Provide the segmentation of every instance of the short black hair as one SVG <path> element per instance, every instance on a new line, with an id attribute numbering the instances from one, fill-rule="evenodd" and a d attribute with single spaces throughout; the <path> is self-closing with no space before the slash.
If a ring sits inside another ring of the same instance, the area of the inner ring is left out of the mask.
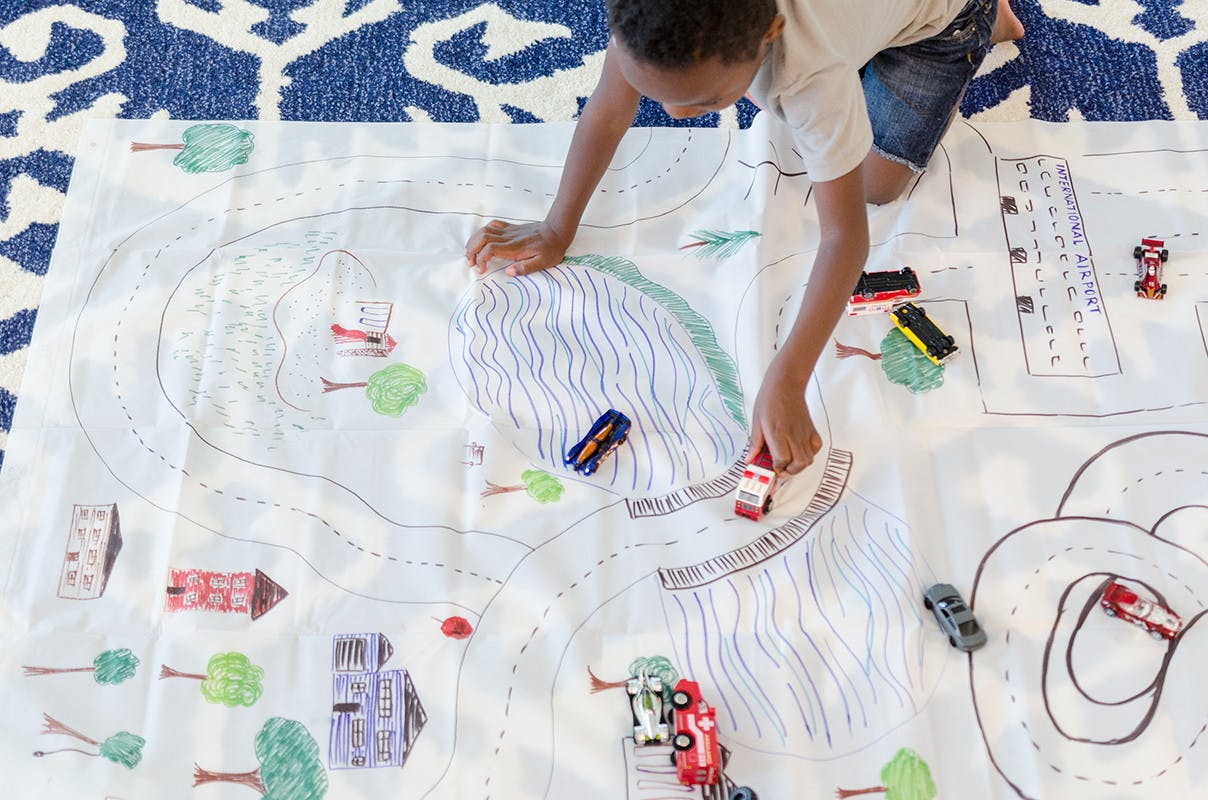
<path id="1" fill-rule="evenodd" d="M 757 55 L 764 35 L 777 13 L 775 0 L 607 0 L 610 30 L 636 59 L 652 66 L 670 69 L 684 68 L 716 56 L 725 64 L 754 59 Z"/>

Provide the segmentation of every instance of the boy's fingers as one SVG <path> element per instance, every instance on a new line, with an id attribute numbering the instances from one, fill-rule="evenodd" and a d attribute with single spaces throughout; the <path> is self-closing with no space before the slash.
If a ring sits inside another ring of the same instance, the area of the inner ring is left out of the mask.
<path id="1" fill-rule="evenodd" d="M 514 277 L 522 276 L 542 269 L 538 265 L 538 261 L 536 255 L 528 258 L 523 259 L 513 262 L 506 270 L 508 275 Z"/>

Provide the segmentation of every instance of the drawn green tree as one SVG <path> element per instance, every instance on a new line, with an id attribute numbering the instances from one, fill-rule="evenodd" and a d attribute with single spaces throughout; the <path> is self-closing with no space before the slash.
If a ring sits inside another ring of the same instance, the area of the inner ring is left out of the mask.
<path id="1" fill-rule="evenodd" d="M 650 676 L 658 677 L 662 682 L 664 689 L 664 695 L 668 695 L 680 675 L 668 658 L 658 655 L 647 657 L 638 657 L 629 664 L 629 676 L 636 676 L 644 673 Z M 623 687 L 627 685 L 629 678 L 618 681 L 604 681 L 593 674 L 589 666 L 588 671 L 591 683 L 591 692 L 596 693 L 610 689 Z"/>
<path id="2" fill-rule="evenodd" d="M 336 383 L 321 377 L 324 393 L 348 388 L 363 387 L 374 411 L 382 415 L 395 417 L 400 416 L 407 410 L 418 402 L 419 398 L 428 388 L 424 374 L 419 370 L 407 364 L 400 363 L 390 365 L 372 374 L 366 382 Z"/>
<path id="3" fill-rule="evenodd" d="M 840 800 L 858 795 L 884 793 L 887 800 L 933 800 L 937 793 L 927 764 L 910 748 L 902 748 L 895 755 L 881 770 L 881 781 L 883 785 L 853 790 L 837 789 L 836 795 Z"/>
<path id="4" fill-rule="evenodd" d="M 96 683 L 102 685 L 117 685 L 134 676 L 140 661 L 128 648 L 105 650 L 94 659 L 92 667 L 66 668 L 55 668 L 31 666 L 23 666 L 24 674 L 28 676 L 40 676 L 56 674 L 91 672 Z"/>
<path id="5" fill-rule="evenodd" d="M 521 477 L 523 483 L 519 485 L 505 486 L 486 481 L 488 488 L 481 493 L 483 497 L 524 490 L 532 498 L 542 505 L 559 501 L 565 490 L 564 485 L 560 479 L 551 473 L 536 469 L 530 469 L 522 472 Z"/>
<path id="6" fill-rule="evenodd" d="M 208 660 L 206 674 L 180 672 L 165 665 L 161 666 L 160 678 L 187 678 L 201 681 L 201 692 L 208 702 L 233 708 L 239 706 L 251 707 L 263 693 L 262 681 L 264 676 L 264 669 L 251 663 L 247 656 L 239 652 L 217 653 Z"/>
<path id="7" fill-rule="evenodd" d="M 874 353 L 862 348 L 835 342 L 835 351 L 838 358 L 861 356 L 880 362 L 883 370 L 890 382 L 904 386 L 914 393 L 927 392 L 942 385 L 944 369 L 933 362 L 899 330 L 895 326 L 882 340 L 879 353 Z"/>
<path id="8" fill-rule="evenodd" d="M 42 734 L 67 735 L 98 748 L 99 753 L 91 753 L 75 748 L 66 748 L 50 751 L 35 751 L 32 755 L 39 757 L 64 752 L 75 752 L 91 757 L 102 757 L 112 762 L 132 769 L 140 763 L 142 756 L 142 750 L 146 743 L 143 737 L 124 731 L 120 731 L 101 742 L 91 738 L 73 729 L 44 713 L 44 727 Z"/>
<path id="9" fill-rule="evenodd" d="M 254 137 L 252 133 L 227 123 L 201 123 L 186 128 L 182 135 L 183 143 L 177 144 L 131 143 L 131 152 L 153 150 L 180 150 L 172 164 L 191 174 L 225 171 L 247 162 L 250 154 L 254 148 Z"/>
<path id="10" fill-rule="evenodd" d="M 194 787 L 211 782 L 228 782 L 243 785 L 256 791 L 268 800 L 321 800 L 326 794 L 328 786 L 327 776 L 315 740 L 301 723 L 275 716 L 267 721 L 255 738 L 255 752 L 260 765 L 257 769 L 242 773 L 210 772 L 195 764 Z"/>
<path id="11" fill-rule="evenodd" d="M 725 259 L 734 255 L 748 242 L 760 236 L 760 232 L 748 230 L 731 232 L 710 230 L 699 230 L 692 233 L 690 237 L 693 241 L 679 248 L 683 250 L 694 249 L 697 258 L 710 258 Z"/>

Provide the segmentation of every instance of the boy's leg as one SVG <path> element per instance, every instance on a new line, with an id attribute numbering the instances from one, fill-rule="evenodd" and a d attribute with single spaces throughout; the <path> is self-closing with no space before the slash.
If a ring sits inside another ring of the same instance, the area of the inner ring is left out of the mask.
<path id="1" fill-rule="evenodd" d="M 902 193 L 915 175 L 924 171 L 943 135 L 955 117 L 966 87 L 980 66 L 989 47 L 1000 0 L 969 0 L 968 4 L 944 30 L 932 38 L 879 53 L 864 67 L 862 81 L 874 138 L 873 149 L 863 162 L 866 201 L 879 204 L 892 201 Z"/>
<path id="2" fill-rule="evenodd" d="M 997 0 L 997 14 L 990 38 L 991 44 L 1007 41 L 1013 41 L 1022 38 L 1025 31 L 1021 21 L 1014 13 L 1009 4 L 1009 0 Z"/>

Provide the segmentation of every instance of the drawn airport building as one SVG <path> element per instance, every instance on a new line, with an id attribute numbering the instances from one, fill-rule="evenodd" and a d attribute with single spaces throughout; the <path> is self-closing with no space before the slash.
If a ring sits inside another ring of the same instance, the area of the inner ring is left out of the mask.
<path id="1" fill-rule="evenodd" d="M 190 568 L 184 569 L 170 568 L 164 610 L 171 612 L 199 610 L 222 613 L 245 613 L 255 620 L 273 608 L 289 594 L 286 590 L 257 568 L 254 572 L 224 572 Z"/>
<path id="2" fill-rule="evenodd" d="M 58 588 L 58 597 L 66 599 L 96 599 L 102 596 L 122 545 L 118 510 L 116 504 L 89 505 L 73 505 L 73 513 Z"/>
<path id="3" fill-rule="evenodd" d="M 333 769 L 368 768 L 403 765 L 427 717 L 407 671 L 403 669 L 382 670 L 394 651 L 387 637 L 379 633 L 337 635 L 333 639 L 333 699 L 329 749 L 329 767 Z"/>

